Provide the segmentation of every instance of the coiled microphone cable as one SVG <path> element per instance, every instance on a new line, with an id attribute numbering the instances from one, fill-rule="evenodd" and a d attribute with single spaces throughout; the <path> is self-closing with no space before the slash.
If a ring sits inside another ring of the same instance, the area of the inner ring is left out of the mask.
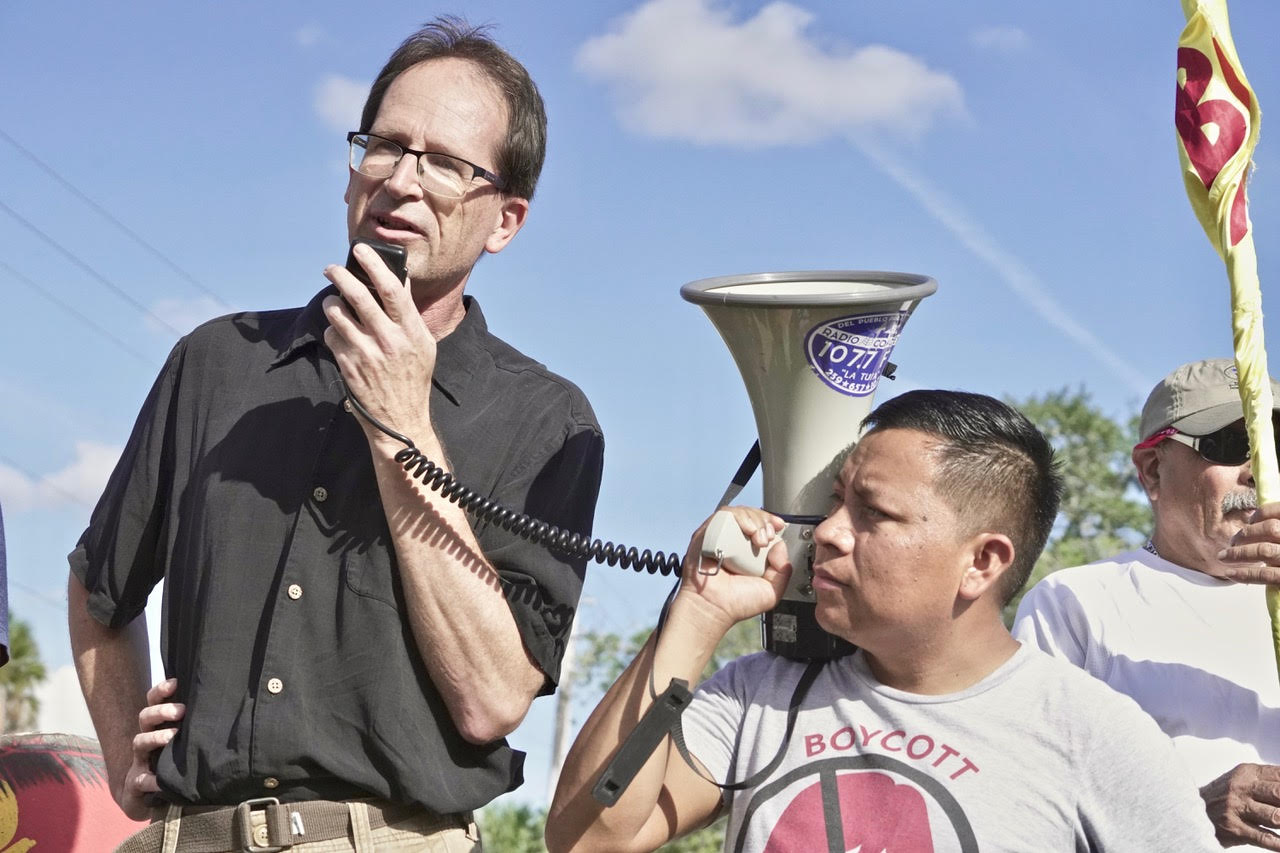
<path id="1" fill-rule="evenodd" d="M 359 415 L 385 434 L 406 446 L 392 457 L 413 477 L 419 479 L 429 488 L 481 521 L 495 525 L 533 543 L 542 545 L 571 557 L 586 558 L 613 566 L 667 576 L 679 574 L 683 558 L 678 552 L 641 551 L 566 530 L 548 522 L 511 509 L 472 490 L 423 454 L 410 438 L 392 430 L 370 414 L 354 395 L 347 391 L 346 398 Z"/>
<path id="2" fill-rule="evenodd" d="M 542 520 L 515 511 L 476 493 L 428 458 L 416 446 L 412 440 L 381 423 L 348 391 L 346 396 L 357 413 L 381 431 L 406 446 L 392 457 L 413 477 L 478 519 L 498 526 L 522 538 L 572 556 L 660 575 L 679 575 L 682 561 L 680 554 L 631 548 L 570 532 Z M 768 766 L 743 783 L 723 785 L 707 777 L 692 759 L 684 742 L 680 716 L 692 696 L 686 682 L 673 679 L 665 692 L 658 697 L 650 676 L 649 690 L 657 699 L 593 785 L 593 797 L 605 806 L 614 804 L 661 741 L 670 735 L 683 760 L 700 776 L 725 791 L 740 790 L 757 785 L 780 765 L 793 731 L 798 711 L 811 684 L 823 669 L 824 661 L 810 661 L 795 688 L 788 710 L 786 730 L 778 751 Z M 678 580 L 665 601 L 653 634 L 660 635 L 679 585 Z M 745 481 L 759 461 L 758 443 L 734 479 Z M 785 516 L 786 520 L 809 524 L 819 524 L 821 517 Z"/>

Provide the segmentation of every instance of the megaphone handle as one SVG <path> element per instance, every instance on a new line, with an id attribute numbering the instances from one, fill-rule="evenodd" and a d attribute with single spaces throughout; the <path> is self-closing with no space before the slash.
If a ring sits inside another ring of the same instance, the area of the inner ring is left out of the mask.
<path id="1" fill-rule="evenodd" d="M 729 510 L 719 510 L 711 518 L 705 532 L 700 554 L 706 559 L 717 561 L 717 568 L 722 567 L 739 574 L 761 577 L 764 573 L 767 555 L 773 544 L 780 540 L 780 535 L 775 536 L 765 547 L 757 547 L 742 531 L 735 516 Z M 714 574 L 714 570 L 706 573 Z"/>

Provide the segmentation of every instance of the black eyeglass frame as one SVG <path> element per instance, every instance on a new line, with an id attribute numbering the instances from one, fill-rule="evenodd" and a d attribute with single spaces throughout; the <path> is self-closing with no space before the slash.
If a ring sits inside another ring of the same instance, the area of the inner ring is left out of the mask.
<path id="1" fill-rule="evenodd" d="M 397 158 L 397 165 L 404 154 L 414 155 L 416 162 L 416 170 L 421 183 L 421 156 L 428 155 L 445 157 L 465 164 L 473 170 L 471 181 L 478 177 L 487 180 L 500 191 L 506 191 L 507 182 L 503 177 L 463 158 L 442 152 L 413 150 L 391 139 L 372 133 L 360 131 L 353 131 L 348 133 L 346 138 L 350 149 L 354 153 L 354 138 L 360 136 L 378 140 L 397 147 L 402 151 L 401 158 Z M 354 169 L 361 174 L 365 174 L 352 164 Z M 390 177 L 388 174 L 382 178 Z M 378 177 L 370 175 L 366 177 Z"/>

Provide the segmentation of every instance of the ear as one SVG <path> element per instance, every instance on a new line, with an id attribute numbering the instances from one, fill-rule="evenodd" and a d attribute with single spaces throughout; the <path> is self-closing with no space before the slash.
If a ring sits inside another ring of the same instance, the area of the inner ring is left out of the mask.
<path id="1" fill-rule="evenodd" d="M 1159 458 L 1157 447 L 1135 448 L 1132 452 L 1131 458 L 1136 469 L 1139 480 L 1149 499 L 1154 498 L 1158 490 L 1160 481 Z"/>
<path id="2" fill-rule="evenodd" d="M 494 227 L 485 241 L 485 251 L 492 253 L 499 252 L 506 246 L 525 223 L 529 209 L 529 203 L 527 199 L 516 197 L 501 197 L 502 203 L 497 212 Z"/>
<path id="3" fill-rule="evenodd" d="M 976 535 L 971 541 L 967 554 L 971 564 L 963 569 L 957 594 L 962 600 L 977 601 L 997 585 L 1000 579 L 1011 566 L 1015 556 L 1015 548 L 1010 538 L 1003 534 L 984 532 Z"/>

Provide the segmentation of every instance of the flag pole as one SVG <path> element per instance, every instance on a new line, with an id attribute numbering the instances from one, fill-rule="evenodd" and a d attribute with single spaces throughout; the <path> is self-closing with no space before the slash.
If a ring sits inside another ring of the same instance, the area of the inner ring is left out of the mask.
<path id="1" fill-rule="evenodd" d="M 1252 228 L 1248 214 L 1247 185 L 1262 118 L 1256 97 L 1246 79 L 1231 36 L 1226 0 L 1180 0 L 1187 23 L 1179 39 L 1175 118 L 1182 175 L 1191 206 L 1215 249 L 1225 263 L 1230 284 L 1234 352 L 1259 505 L 1280 500 L 1280 483 L 1272 417 L 1273 404 L 1264 338 L 1262 300 Z M 1280 587 L 1267 585 L 1266 598 L 1278 675 L 1280 671 Z"/>

